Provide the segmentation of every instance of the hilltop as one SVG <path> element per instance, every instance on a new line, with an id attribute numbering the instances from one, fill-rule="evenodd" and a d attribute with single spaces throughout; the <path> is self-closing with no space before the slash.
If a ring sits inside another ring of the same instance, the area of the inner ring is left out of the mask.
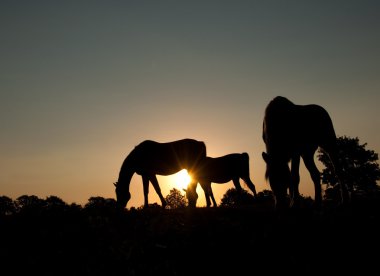
<path id="1" fill-rule="evenodd" d="M 340 272 L 358 272 L 365 273 L 377 269 L 377 251 L 380 245 L 379 233 L 380 203 L 377 199 L 356 201 L 349 208 L 326 208 L 323 213 L 316 214 L 309 208 L 280 215 L 267 205 L 259 205 L 242 208 L 205 208 L 167 210 L 159 208 L 137 209 L 126 210 L 120 213 L 110 209 L 86 209 L 52 212 L 23 213 L 2 217 L 0 225 L 1 263 L 1 271 L 19 274 L 29 273 L 41 275 L 212 275 L 229 274 L 236 275 L 264 273 L 303 274 L 314 274 Z"/>

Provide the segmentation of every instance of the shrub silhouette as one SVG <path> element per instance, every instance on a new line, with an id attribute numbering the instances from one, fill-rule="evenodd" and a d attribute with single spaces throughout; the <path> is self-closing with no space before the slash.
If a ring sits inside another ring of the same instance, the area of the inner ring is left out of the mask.
<path id="1" fill-rule="evenodd" d="M 0 196 L 0 216 L 5 216 L 14 214 L 16 211 L 16 207 L 12 199 L 6 196 Z"/>
<path id="2" fill-rule="evenodd" d="M 172 189 L 171 189 L 169 193 L 165 198 L 167 205 L 166 207 L 169 209 L 175 209 L 184 208 L 188 205 L 187 204 L 186 196 L 182 195 L 179 189 L 174 188 Z"/>
<path id="3" fill-rule="evenodd" d="M 221 200 L 221 207 L 240 207 L 252 205 L 255 201 L 255 197 L 247 191 L 243 189 L 239 190 L 235 188 L 229 188 L 223 196 Z"/>
<path id="4" fill-rule="evenodd" d="M 351 138 L 347 136 L 341 136 L 337 138 L 338 148 L 339 152 L 338 156 L 339 162 L 344 170 L 343 181 L 348 184 L 352 193 L 352 196 L 369 196 L 380 191 L 380 187 L 377 183 L 380 178 L 380 170 L 378 162 L 378 154 L 372 150 L 366 150 L 367 143 L 361 144 L 359 142 L 359 137 Z M 337 177 L 333 172 L 333 168 L 330 160 L 324 152 L 319 150 L 318 159 L 326 166 L 322 171 L 322 183 L 326 185 L 326 190 L 324 196 L 325 199 L 336 200 L 339 196 L 339 190 L 337 190 Z"/>

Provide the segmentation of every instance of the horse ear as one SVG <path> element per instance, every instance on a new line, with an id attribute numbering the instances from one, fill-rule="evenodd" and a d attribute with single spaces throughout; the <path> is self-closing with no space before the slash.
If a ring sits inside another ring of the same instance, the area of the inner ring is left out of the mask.
<path id="1" fill-rule="evenodd" d="M 263 152 L 262 151 L 262 156 L 264 161 L 267 163 L 269 162 L 269 155 L 267 153 Z"/>

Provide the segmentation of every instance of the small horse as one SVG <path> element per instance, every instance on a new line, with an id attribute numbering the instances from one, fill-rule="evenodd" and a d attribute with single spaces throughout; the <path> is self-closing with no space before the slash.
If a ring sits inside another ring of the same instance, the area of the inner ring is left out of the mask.
<path id="1" fill-rule="evenodd" d="M 320 209 L 322 202 L 322 194 L 320 181 L 320 173 L 315 164 L 314 159 L 314 155 L 319 146 L 328 156 L 331 160 L 339 180 L 342 179 L 342 170 L 338 160 L 337 140 L 332 121 L 328 113 L 323 107 L 314 104 L 304 105 L 297 105 L 293 103 L 285 97 L 277 96 L 270 102 L 266 108 L 263 123 L 263 128 L 262 137 L 266 147 L 266 152 L 261 153 L 266 165 L 266 171 L 265 176 L 269 181 L 270 185 L 275 197 L 275 201 L 276 209 L 282 209 L 288 206 L 287 199 L 287 191 L 289 188 L 290 198 L 290 207 L 297 206 L 299 199 L 299 185 L 300 179 L 299 172 L 300 158 L 302 157 L 304 163 L 310 174 L 314 184 L 315 194 L 315 206 Z M 349 200 L 349 195 L 347 187 L 340 181 L 341 194 L 343 203 Z M 291 162 L 291 169 L 289 169 L 288 162 Z"/>
<path id="2" fill-rule="evenodd" d="M 235 153 L 215 158 L 207 157 L 199 169 L 198 181 L 204 191 L 206 198 L 207 207 L 211 206 L 210 197 L 215 208 L 217 205 L 211 187 L 211 183 L 216 183 L 221 184 L 233 181 L 234 186 L 238 191 L 242 190 L 239 179 L 241 178 L 246 184 L 256 197 L 257 193 L 255 187 L 250 178 L 249 167 L 249 155 L 246 152 L 242 153 Z M 186 190 L 186 196 L 189 202 L 189 206 L 195 207 L 197 198 L 196 192 L 197 182 L 192 182 Z"/>
<path id="3" fill-rule="evenodd" d="M 149 182 L 151 182 L 161 201 L 163 208 L 167 205 L 161 191 L 156 175 L 169 175 L 174 174 L 185 168 L 191 174 L 194 181 L 197 181 L 197 169 L 200 163 L 202 163 L 206 157 L 206 147 L 204 142 L 191 139 L 183 139 L 175 141 L 164 143 L 148 140 L 142 142 L 133 149 L 125 159 L 121 167 L 118 180 L 115 184 L 116 190 L 117 203 L 119 207 L 124 208 L 127 204 L 131 197 L 129 189 L 131 179 L 134 173 L 136 173 L 142 176 L 144 193 L 144 207 L 148 206 Z"/>

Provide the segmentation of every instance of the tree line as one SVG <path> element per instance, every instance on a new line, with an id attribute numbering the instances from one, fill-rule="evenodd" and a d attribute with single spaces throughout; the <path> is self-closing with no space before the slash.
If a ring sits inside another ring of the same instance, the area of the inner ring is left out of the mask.
<path id="1" fill-rule="evenodd" d="M 360 144 L 358 137 L 352 138 L 345 136 L 337 137 L 339 152 L 339 160 L 344 172 L 344 177 L 343 181 L 348 184 L 350 190 L 352 195 L 357 198 L 378 197 L 380 194 L 380 187 L 378 183 L 380 179 L 380 170 L 378 162 L 378 154 L 372 150 L 366 149 L 367 143 Z M 78 212 L 82 210 L 93 212 L 97 212 L 108 211 L 116 207 L 116 201 L 112 198 L 105 198 L 98 196 L 90 197 L 84 206 L 74 203 L 68 204 L 58 197 L 53 195 L 42 199 L 34 195 L 22 195 L 14 200 L 4 195 L 0 197 L 0 216 L 8 216 L 14 214 L 29 214 L 59 212 Z M 246 190 L 238 191 L 234 188 L 230 188 L 223 196 L 221 200 L 220 207 L 237 207 L 248 206 L 259 203 L 266 203 L 270 204 L 274 201 L 272 191 L 266 189 L 258 193 L 256 198 Z M 317 159 L 322 162 L 325 167 L 321 173 L 322 184 L 326 186 L 324 190 L 324 200 L 331 201 L 337 200 L 339 194 L 338 185 L 338 180 L 333 172 L 333 167 L 331 162 L 327 155 L 319 149 Z M 165 198 L 168 204 L 166 208 L 171 209 L 185 208 L 189 204 L 186 198 L 178 189 L 173 188 Z M 305 203 L 310 205 L 314 200 L 310 197 L 302 197 Z M 156 203 L 152 203 L 149 207 L 161 207 Z M 142 209 L 143 205 L 137 208 L 132 207 L 131 209 Z"/>

